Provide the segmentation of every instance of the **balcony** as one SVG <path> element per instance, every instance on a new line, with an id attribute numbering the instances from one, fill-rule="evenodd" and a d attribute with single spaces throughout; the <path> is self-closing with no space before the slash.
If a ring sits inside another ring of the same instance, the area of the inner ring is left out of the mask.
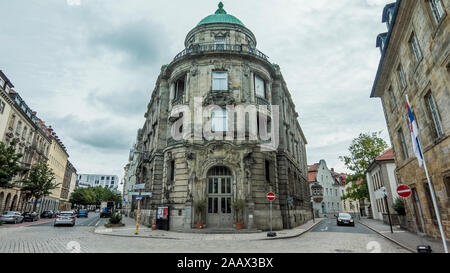
<path id="1" fill-rule="evenodd" d="M 184 96 L 178 96 L 178 97 L 173 99 L 172 102 L 172 106 L 179 105 L 185 104 L 184 103 Z"/>
<path id="2" fill-rule="evenodd" d="M 174 61 L 178 59 L 187 55 L 203 53 L 210 52 L 228 52 L 245 53 L 253 55 L 262 59 L 268 61 L 269 57 L 255 48 L 250 47 L 246 45 L 224 44 L 196 44 L 189 47 L 185 49 L 175 56 Z"/>

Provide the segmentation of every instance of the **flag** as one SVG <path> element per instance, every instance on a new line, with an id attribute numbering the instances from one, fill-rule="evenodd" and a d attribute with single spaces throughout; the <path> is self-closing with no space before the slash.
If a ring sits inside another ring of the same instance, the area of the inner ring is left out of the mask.
<path id="1" fill-rule="evenodd" d="M 413 149 L 414 153 L 418 160 L 419 166 L 422 166 L 423 162 L 423 156 L 419 140 L 419 132 L 417 124 L 409 103 L 408 97 L 406 94 L 406 104 L 408 112 L 409 122 L 409 126 L 413 147 Z"/>

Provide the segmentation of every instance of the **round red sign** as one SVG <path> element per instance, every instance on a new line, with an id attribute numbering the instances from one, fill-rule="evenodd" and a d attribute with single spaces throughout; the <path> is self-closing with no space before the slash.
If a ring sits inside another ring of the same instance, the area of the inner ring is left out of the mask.
<path id="1" fill-rule="evenodd" d="M 270 201 L 273 201 L 275 198 L 275 194 L 273 192 L 269 192 L 267 195 L 267 199 Z"/>
<path id="2" fill-rule="evenodd" d="M 404 197 L 409 197 L 411 193 L 411 189 L 408 186 L 404 185 L 399 185 L 397 189 L 397 192 L 399 196 Z"/>

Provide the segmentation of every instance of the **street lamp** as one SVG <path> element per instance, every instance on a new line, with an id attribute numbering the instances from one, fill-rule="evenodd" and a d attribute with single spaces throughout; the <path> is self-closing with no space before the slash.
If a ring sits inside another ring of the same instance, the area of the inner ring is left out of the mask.
<path id="1" fill-rule="evenodd" d="M 393 233 L 393 230 L 391 220 L 389 207 L 387 199 L 387 195 L 386 188 L 384 186 L 380 189 L 382 189 L 382 191 L 384 198 L 385 203 L 388 216 L 389 222 L 391 233 Z"/>
<path id="2" fill-rule="evenodd" d="M 314 210 L 314 206 L 313 208 L 314 201 L 312 195 L 310 200 L 311 202 L 311 209 L 312 215 L 313 223 L 315 223 Z"/>

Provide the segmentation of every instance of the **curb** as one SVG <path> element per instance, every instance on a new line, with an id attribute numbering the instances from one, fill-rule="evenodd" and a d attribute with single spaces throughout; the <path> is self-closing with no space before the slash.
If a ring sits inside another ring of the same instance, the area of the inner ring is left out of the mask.
<path id="1" fill-rule="evenodd" d="M 295 238 L 300 236 L 308 232 L 322 222 L 323 219 L 321 219 L 321 220 L 315 223 L 310 227 L 307 229 L 303 231 L 298 234 L 286 236 L 280 237 L 275 237 L 259 239 L 254 239 L 257 240 L 273 240 L 288 239 Z"/>
<path id="2" fill-rule="evenodd" d="M 132 238 L 136 238 L 157 239 L 164 239 L 179 240 L 183 240 L 179 238 L 169 237 L 150 236 L 134 235 L 119 234 L 105 233 L 97 232 L 96 233 L 95 228 L 91 231 L 95 234 L 103 235 L 108 236 L 125 237 Z M 298 237 L 309 231 L 320 223 L 323 219 L 321 219 L 321 220 L 313 224 L 312 226 L 298 234 L 280 237 L 266 238 L 250 239 L 249 241 L 270 240 L 289 239 Z"/>
<path id="3" fill-rule="evenodd" d="M 368 225 L 363 223 L 360 221 L 357 222 L 359 223 L 373 231 L 379 235 L 392 242 L 409 251 L 413 253 L 416 253 L 417 251 L 412 249 L 397 241 L 381 233 Z"/>

